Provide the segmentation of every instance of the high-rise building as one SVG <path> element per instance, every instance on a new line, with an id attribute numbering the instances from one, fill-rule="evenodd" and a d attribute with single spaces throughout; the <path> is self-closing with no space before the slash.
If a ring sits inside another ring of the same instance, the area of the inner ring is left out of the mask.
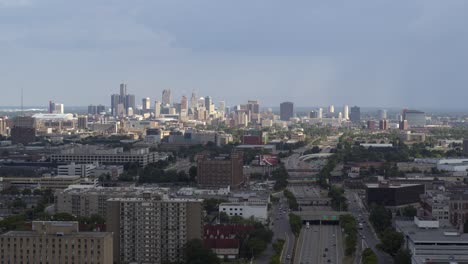
<path id="1" fill-rule="evenodd" d="M 225 101 L 220 101 L 219 103 L 219 107 L 218 111 L 222 112 L 226 112 L 225 111 L 226 106 Z"/>
<path id="2" fill-rule="evenodd" d="M 406 120 L 402 120 L 404 121 L 400 121 L 399 124 L 399 129 L 402 130 L 408 130 L 409 126 L 408 125 L 408 121 Z"/>
<path id="3" fill-rule="evenodd" d="M 53 101 L 49 101 L 49 105 L 48 112 L 50 113 L 54 113 L 55 109 L 55 103 Z"/>
<path id="4" fill-rule="evenodd" d="M 318 111 L 318 118 L 323 118 L 323 108 L 319 108 Z"/>
<path id="5" fill-rule="evenodd" d="M 387 130 L 388 128 L 388 121 L 385 119 L 383 119 L 379 121 L 379 129 L 382 130 Z"/>
<path id="6" fill-rule="evenodd" d="M 416 110 L 410 110 L 404 109 L 403 112 L 403 120 L 407 120 L 409 128 L 410 127 L 424 127 L 426 124 L 426 117 L 425 112 L 420 111 Z"/>
<path id="7" fill-rule="evenodd" d="M 151 108 L 150 104 L 151 104 L 150 98 L 148 97 L 142 99 L 142 111 L 145 113 L 149 112 Z"/>
<path id="8" fill-rule="evenodd" d="M 117 253 L 113 251 L 113 240 L 112 233 L 108 232 L 79 232 L 79 226 L 78 222 L 51 221 L 32 221 L 32 231 L 11 231 L 4 234 L 0 235 L 0 263 L 97 263 L 110 264 L 114 263 L 113 255 Z"/>
<path id="9" fill-rule="evenodd" d="M 30 116 L 16 116 L 13 121 L 13 127 L 11 130 L 11 139 L 14 145 L 20 143 L 24 145 L 34 142 L 35 140 L 36 131 L 35 118 L 34 118 Z"/>
<path id="10" fill-rule="evenodd" d="M 349 120 L 349 107 L 348 105 L 344 105 L 343 110 L 343 119 L 348 120 Z"/>
<path id="11" fill-rule="evenodd" d="M 93 115 L 97 114 L 98 113 L 97 108 L 97 106 L 93 105 L 89 105 L 88 108 L 88 114 Z"/>
<path id="12" fill-rule="evenodd" d="M 309 118 L 318 118 L 318 111 L 311 111 L 309 114 Z"/>
<path id="13" fill-rule="evenodd" d="M 387 110 L 383 109 L 379 109 L 381 110 L 378 110 L 378 115 L 379 119 L 383 120 L 386 119 L 387 119 Z"/>
<path id="14" fill-rule="evenodd" d="M 120 96 L 122 99 L 121 103 L 125 102 L 124 101 L 125 96 L 126 98 L 127 92 L 127 84 L 125 83 L 121 83 L 120 86 Z"/>
<path id="15" fill-rule="evenodd" d="M 198 106 L 198 99 L 195 93 L 196 92 L 192 92 L 192 94 L 190 100 L 190 107 L 192 110 L 197 108 Z"/>
<path id="16" fill-rule="evenodd" d="M 53 112 L 53 113 L 58 114 L 64 114 L 64 104 L 59 103 L 55 103 L 55 108 Z"/>
<path id="17" fill-rule="evenodd" d="M 86 129 L 87 127 L 88 121 L 88 117 L 86 116 L 79 116 L 78 119 L 77 124 L 79 129 Z"/>
<path id="18" fill-rule="evenodd" d="M 118 106 L 121 102 L 120 101 L 120 95 L 118 94 L 112 94 L 111 97 L 111 112 L 112 116 L 114 116 L 118 115 Z"/>
<path id="19" fill-rule="evenodd" d="M 243 171 L 243 152 L 234 152 L 228 157 L 220 157 L 213 159 L 204 154 L 197 155 L 197 183 L 202 186 L 208 186 L 225 187 L 229 186 L 232 188 L 237 188 L 244 182 Z"/>
<path id="20" fill-rule="evenodd" d="M 329 113 L 333 114 L 335 112 L 334 105 L 330 105 L 328 111 Z"/>
<path id="21" fill-rule="evenodd" d="M 202 219 L 203 215 L 202 204 L 202 200 L 190 199 L 170 199 L 164 196 L 147 193 L 141 198 L 112 198 L 108 200 L 106 223 L 108 231 L 113 233 L 114 243 L 114 263 L 184 263 L 184 247 L 187 242 L 192 239 L 201 239 L 202 235 Z"/>
<path id="22" fill-rule="evenodd" d="M 361 119 L 360 107 L 356 106 L 352 107 L 351 106 L 350 117 L 350 121 L 354 123 L 358 123 L 362 120 Z"/>
<path id="23" fill-rule="evenodd" d="M 161 114 L 161 103 L 159 101 L 155 101 L 155 113 L 154 111 L 155 118 L 159 118 Z"/>
<path id="24" fill-rule="evenodd" d="M 463 150 L 465 154 L 468 154 L 468 139 L 464 139 L 463 142 Z"/>
<path id="25" fill-rule="evenodd" d="M 99 105 L 95 108 L 97 108 L 97 114 L 107 113 L 106 112 L 106 108 L 105 106 L 100 104 L 101 105 Z"/>
<path id="26" fill-rule="evenodd" d="M 7 123 L 6 125 L 7 121 L 5 118 L 1 118 L 0 116 L 0 135 L 5 135 L 6 133 Z"/>
<path id="27" fill-rule="evenodd" d="M 180 105 L 180 109 L 181 111 L 183 110 L 187 111 L 188 109 L 188 100 L 186 96 L 184 94 L 181 99 Z"/>
<path id="28" fill-rule="evenodd" d="M 131 107 L 132 110 L 136 109 L 135 96 L 134 94 L 127 94 L 126 99 L 125 109 L 127 112 L 128 115 L 128 111 Z"/>
<path id="29" fill-rule="evenodd" d="M 375 121 L 371 120 L 368 120 L 367 123 L 367 129 L 371 130 L 375 130 L 376 129 L 376 125 Z"/>
<path id="30" fill-rule="evenodd" d="M 294 104 L 291 102 L 284 102 L 280 104 L 280 119 L 284 121 L 289 121 L 294 115 Z"/>
<path id="31" fill-rule="evenodd" d="M 205 102 L 204 104 L 206 108 L 206 109 L 210 115 L 212 113 L 211 110 L 211 106 L 213 103 L 212 98 L 210 96 L 206 96 L 205 98 Z"/>
<path id="32" fill-rule="evenodd" d="M 249 112 L 251 121 L 256 122 L 258 122 L 260 118 L 260 108 L 258 100 L 249 100 L 247 104 L 247 109 Z"/>
<path id="33" fill-rule="evenodd" d="M 163 106 L 170 105 L 171 105 L 171 90 L 169 89 L 164 89 L 162 93 L 162 104 Z"/>

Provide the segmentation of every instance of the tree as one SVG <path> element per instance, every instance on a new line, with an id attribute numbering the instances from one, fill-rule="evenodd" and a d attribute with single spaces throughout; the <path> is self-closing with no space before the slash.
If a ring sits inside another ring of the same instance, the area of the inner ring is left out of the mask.
<path id="1" fill-rule="evenodd" d="M 302 221 L 300 217 L 299 216 L 292 213 L 290 213 L 289 216 L 289 222 L 292 230 L 295 235 L 298 236 L 302 227 Z"/>
<path id="2" fill-rule="evenodd" d="M 197 166 L 191 166 L 189 169 L 189 173 L 190 181 L 195 181 L 195 180 L 197 176 Z"/>
<path id="3" fill-rule="evenodd" d="M 411 256 L 411 252 L 407 249 L 399 249 L 394 258 L 394 263 L 397 264 L 410 264 L 412 263 Z"/>
<path id="4" fill-rule="evenodd" d="M 378 264 L 378 260 L 376 255 L 371 248 L 367 248 L 363 251 L 362 256 L 362 264 Z"/>
<path id="5" fill-rule="evenodd" d="M 26 208 L 27 204 L 21 199 L 19 198 L 15 198 L 15 201 L 14 199 L 11 205 L 14 208 L 18 208 L 16 209 L 22 208 Z"/>
<path id="6" fill-rule="evenodd" d="M 391 224 L 391 212 L 387 210 L 384 206 L 380 205 L 372 205 L 371 207 L 369 219 L 370 221 L 373 225 L 377 233 L 381 233 L 387 228 L 392 225 Z"/>
<path id="7" fill-rule="evenodd" d="M 31 195 L 32 191 L 30 189 L 26 188 L 24 190 L 23 188 L 22 195 Z"/>
<path id="8" fill-rule="evenodd" d="M 396 231 L 391 228 L 387 228 L 380 236 L 381 242 L 382 243 L 378 245 L 379 248 L 388 253 L 391 255 L 395 255 L 401 247 L 404 241 L 404 235 Z"/>
<path id="9" fill-rule="evenodd" d="M 188 264 L 204 264 L 206 263 L 219 264 L 220 262 L 219 258 L 213 252 L 213 251 L 205 247 L 203 243 L 200 239 L 192 239 L 186 243 L 184 252 L 185 254 L 185 263 Z"/>
<path id="10" fill-rule="evenodd" d="M 54 221 L 74 221 L 77 219 L 74 216 L 68 213 L 58 213 L 54 215 L 53 218 Z"/>
<path id="11" fill-rule="evenodd" d="M 410 205 L 408 206 L 406 206 L 403 208 L 402 209 L 401 215 L 407 217 L 414 218 L 417 214 L 417 209 L 414 207 Z"/>

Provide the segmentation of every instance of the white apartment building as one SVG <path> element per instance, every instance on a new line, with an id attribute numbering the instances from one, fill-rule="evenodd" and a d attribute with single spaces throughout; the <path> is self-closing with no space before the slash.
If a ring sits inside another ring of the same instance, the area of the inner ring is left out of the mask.
<path id="1" fill-rule="evenodd" d="M 219 212 L 227 213 L 226 214 L 231 217 L 234 216 L 239 216 L 246 219 L 252 217 L 257 220 L 263 222 L 267 221 L 268 217 L 268 203 L 253 203 L 245 202 L 243 203 L 221 203 L 219 206 Z"/>

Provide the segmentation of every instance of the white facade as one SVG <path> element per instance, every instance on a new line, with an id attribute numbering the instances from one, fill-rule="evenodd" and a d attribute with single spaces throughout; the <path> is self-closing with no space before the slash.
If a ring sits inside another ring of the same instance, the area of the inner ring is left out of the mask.
<path id="1" fill-rule="evenodd" d="M 220 204 L 219 208 L 219 212 L 225 212 L 229 217 L 235 216 L 239 216 L 246 219 L 252 217 L 257 220 L 264 222 L 268 219 L 268 205 L 265 203 L 250 203 L 244 202 L 246 203 L 224 203 Z"/>
<path id="2" fill-rule="evenodd" d="M 92 176 L 92 170 L 97 167 L 96 166 L 95 164 L 78 164 L 72 163 L 68 165 L 59 165 L 57 169 L 58 175 L 63 176 L 73 176 L 88 177 Z"/>

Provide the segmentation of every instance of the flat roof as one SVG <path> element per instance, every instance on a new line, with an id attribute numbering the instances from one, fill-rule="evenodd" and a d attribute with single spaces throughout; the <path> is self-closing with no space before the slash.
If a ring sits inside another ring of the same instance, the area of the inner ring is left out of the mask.
<path id="1" fill-rule="evenodd" d="M 112 232 L 78 232 L 69 234 L 65 234 L 58 236 L 55 234 L 47 234 L 39 233 L 35 231 L 10 231 L 6 233 L 1 235 L 0 236 L 1 237 L 44 237 L 42 236 L 51 237 L 65 237 L 84 238 L 88 237 L 99 238 L 108 236 L 112 236 Z"/>
<path id="2" fill-rule="evenodd" d="M 396 221 L 396 226 L 408 236 L 409 236 L 412 241 L 416 243 L 433 242 L 446 243 L 450 242 L 465 243 L 468 247 L 468 234 L 461 234 L 458 230 L 451 228 L 426 229 L 422 228 L 418 228 L 416 224 L 412 221 Z"/>

